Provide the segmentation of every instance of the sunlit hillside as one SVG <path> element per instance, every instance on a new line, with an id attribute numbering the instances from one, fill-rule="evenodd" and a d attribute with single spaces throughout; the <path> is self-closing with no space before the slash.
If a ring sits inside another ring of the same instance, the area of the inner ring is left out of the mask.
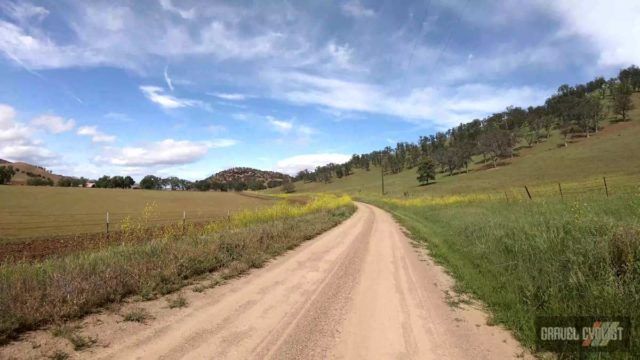
<path id="1" fill-rule="evenodd" d="M 394 175 L 385 174 L 384 181 L 386 194 L 392 196 L 402 196 L 407 192 L 409 196 L 430 194 L 435 196 L 459 193 L 503 191 L 510 188 L 560 182 L 569 182 L 589 180 L 601 181 L 603 176 L 636 175 L 640 169 L 640 94 L 633 94 L 635 108 L 630 114 L 630 122 L 617 122 L 612 118 L 602 123 L 603 129 L 589 138 L 574 138 L 565 149 L 559 133 L 554 132 L 550 138 L 528 149 L 523 143 L 514 159 L 504 159 L 498 168 L 493 168 L 477 157 L 469 168 L 469 173 L 462 172 L 450 177 L 447 173 L 438 173 L 435 183 L 425 186 L 418 186 L 415 169 L 406 170 Z M 295 182 L 297 192 L 335 191 L 357 194 L 381 193 L 381 175 L 379 167 L 371 167 L 370 172 L 355 168 L 352 175 L 338 179 L 334 176 L 328 184 L 315 182 L 307 183 Z"/>

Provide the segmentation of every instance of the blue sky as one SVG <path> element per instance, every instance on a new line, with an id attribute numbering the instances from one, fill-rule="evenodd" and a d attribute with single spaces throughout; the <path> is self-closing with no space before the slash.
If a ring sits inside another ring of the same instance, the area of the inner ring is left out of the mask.
<path id="1" fill-rule="evenodd" d="M 62 174 L 93 177 L 128 173 L 138 179 L 145 174 L 199 179 L 230 166 L 246 166 L 290 172 L 326 163 L 346 161 L 353 153 L 368 152 L 401 141 L 408 141 L 503 109 L 509 105 L 529 106 L 540 103 L 561 84 L 586 82 L 597 75 L 614 76 L 619 68 L 640 62 L 640 3 L 634 0 L 478 1 L 473 0 L 379 1 L 231 1 L 227 2 L 162 0 L 134 1 L 3 1 L 0 9 L 0 158 L 40 164 Z"/>

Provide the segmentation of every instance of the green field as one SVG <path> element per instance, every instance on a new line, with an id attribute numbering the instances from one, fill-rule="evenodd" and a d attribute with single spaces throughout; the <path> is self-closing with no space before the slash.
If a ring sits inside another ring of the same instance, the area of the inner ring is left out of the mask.
<path id="1" fill-rule="evenodd" d="M 533 186 L 552 184 L 557 187 L 558 182 L 581 182 L 601 184 L 603 176 L 611 177 L 611 186 L 626 185 L 630 181 L 640 182 L 640 111 L 640 94 L 634 94 L 635 109 L 630 114 L 631 121 L 619 123 L 602 122 L 603 130 L 589 138 L 577 138 L 566 148 L 560 146 L 564 143 L 557 132 L 552 133 L 551 138 L 530 148 L 522 147 L 514 159 L 505 159 L 499 168 L 488 168 L 482 163 L 482 159 L 477 157 L 468 174 L 463 172 L 453 176 L 441 173 L 437 174 L 436 183 L 426 186 L 419 186 L 415 169 L 406 170 L 394 175 L 384 175 L 385 189 L 388 196 L 399 197 L 408 192 L 409 196 L 439 196 L 466 193 L 502 192 L 514 188 L 522 190 L 524 185 Z M 379 167 L 371 167 L 369 172 L 357 168 L 352 175 L 339 179 L 334 177 L 329 184 L 314 182 L 309 183 L 295 182 L 297 192 L 347 192 L 354 195 L 381 194 L 381 176 Z M 631 175 L 622 177 L 619 184 L 613 179 L 622 175 Z"/>
<path id="2" fill-rule="evenodd" d="M 110 213 L 111 230 L 117 230 L 122 220 L 127 217 L 137 218 L 141 216 L 146 208 L 150 209 L 150 224 L 166 224 L 180 222 L 185 211 L 187 221 L 205 221 L 225 216 L 230 212 L 272 205 L 273 201 L 261 197 L 228 192 L 149 191 L 145 190 L 99 189 L 19 186 L 0 186 L 0 240 L 28 237 L 35 237 L 106 231 L 106 212 Z"/>
<path id="3" fill-rule="evenodd" d="M 490 308 L 494 322 L 504 324 L 512 330 L 526 346 L 533 347 L 535 336 L 534 319 L 536 315 L 626 315 L 636 319 L 640 317 L 640 212 L 640 193 L 633 196 L 588 197 L 575 201 L 562 201 L 558 199 L 547 199 L 543 201 L 486 201 L 416 206 L 376 199 L 370 201 L 390 211 L 410 232 L 413 238 L 428 248 L 432 256 L 452 273 L 460 290 L 472 293 Z M 640 337 L 633 340 L 634 352 L 640 354 Z"/>

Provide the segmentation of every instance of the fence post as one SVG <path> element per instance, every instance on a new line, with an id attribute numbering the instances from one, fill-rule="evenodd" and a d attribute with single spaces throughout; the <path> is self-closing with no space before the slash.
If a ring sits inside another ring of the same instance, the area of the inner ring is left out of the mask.
<path id="1" fill-rule="evenodd" d="M 608 186 L 607 187 L 606 177 L 603 177 L 604 187 L 605 187 L 606 197 L 609 197 Z"/>
<path id="2" fill-rule="evenodd" d="M 106 215 L 106 233 L 109 234 L 109 213 L 107 210 Z"/>
<path id="3" fill-rule="evenodd" d="M 186 216 L 186 211 L 184 210 L 183 209 L 182 225 L 182 232 L 184 233 L 185 228 Z"/>
<path id="4" fill-rule="evenodd" d="M 507 202 L 509 202 L 509 199 L 506 191 L 504 191 L 504 194 Z"/>
<path id="5" fill-rule="evenodd" d="M 558 183 L 558 186 L 562 201 L 564 199 L 563 196 L 562 188 L 560 183 Z"/>
<path id="6" fill-rule="evenodd" d="M 532 200 L 532 197 L 527 186 L 525 185 L 524 187 L 528 196 L 529 199 Z"/>

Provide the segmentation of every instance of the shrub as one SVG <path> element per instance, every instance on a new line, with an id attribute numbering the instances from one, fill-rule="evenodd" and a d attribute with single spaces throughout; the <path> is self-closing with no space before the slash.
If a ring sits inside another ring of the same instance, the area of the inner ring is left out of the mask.
<path id="1" fill-rule="evenodd" d="M 123 316 L 123 320 L 125 321 L 132 322 L 144 323 L 148 320 L 152 318 L 150 314 L 143 308 L 134 308 L 129 311 Z"/>

